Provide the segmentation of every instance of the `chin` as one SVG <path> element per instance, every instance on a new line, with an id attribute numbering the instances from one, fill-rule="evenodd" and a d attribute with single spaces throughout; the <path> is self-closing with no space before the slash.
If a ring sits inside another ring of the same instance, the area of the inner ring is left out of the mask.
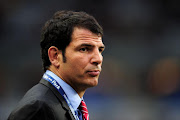
<path id="1" fill-rule="evenodd" d="M 94 87 L 98 85 L 98 80 L 93 80 L 95 81 L 91 81 L 89 84 L 90 87 Z"/>
<path id="2" fill-rule="evenodd" d="M 83 79 L 86 80 L 82 82 L 82 86 L 83 84 L 85 88 L 86 85 L 86 88 L 93 87 L 97 86 L 98 84 L 98 77 L 90 77 L 92 78 L 87 78 Z"/>

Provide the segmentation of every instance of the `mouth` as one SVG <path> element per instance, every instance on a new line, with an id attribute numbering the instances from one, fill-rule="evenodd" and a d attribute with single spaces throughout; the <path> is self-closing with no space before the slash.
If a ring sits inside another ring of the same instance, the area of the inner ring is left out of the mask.
<path id="1" fill-rule="evenodd" d="M 88 74 L 93 77 L 99 76 L 100 72 L 100 70 L 91 70 L 86 72 L 88 73 Z"/>

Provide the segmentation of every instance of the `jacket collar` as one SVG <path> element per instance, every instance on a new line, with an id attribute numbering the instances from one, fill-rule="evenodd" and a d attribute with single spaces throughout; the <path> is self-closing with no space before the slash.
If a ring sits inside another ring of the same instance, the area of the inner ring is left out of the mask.
<path id="1" fill-rule="evenodd" d="M 65 100 L 58 91 L 51 83 L 47 81 L 42 78 L 40 81 L 40 83 L 48 87 L 56 96 L 59 100 L 59 101 L 64 109 L 67 111 L 70 116 L 72 120 L 76 120 L 75 119 L 68 105 Z"/>

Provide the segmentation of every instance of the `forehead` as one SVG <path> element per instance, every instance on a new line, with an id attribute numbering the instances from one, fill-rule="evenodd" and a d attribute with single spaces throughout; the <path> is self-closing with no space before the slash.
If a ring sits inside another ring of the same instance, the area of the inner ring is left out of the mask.
<path id="1" fill-rule="evenodd" d="M 89 30 L 84 28 L 75 27 L 72 34 L 72 39 L 71 43 L 76 44 L 87 43 L 92 44 L 96 44 L 102 46 L 104 46 L 104 44 L 103 44 L 101 35 L 96 35 L 98 34 L 93 33 Z"/>

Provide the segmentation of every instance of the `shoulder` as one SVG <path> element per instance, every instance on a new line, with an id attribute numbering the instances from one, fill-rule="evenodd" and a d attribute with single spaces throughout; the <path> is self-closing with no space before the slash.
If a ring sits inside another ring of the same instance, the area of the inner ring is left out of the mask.
<path id="1" fill-rule="evenodd" d="M 20 101 L 17 106 L 12 112 L 10 115 L 8 120 L 36 120 L 40 119 L 53 120 L 54 116 L 54 109 L 55 108 L 51 107 L 55 105 L 52 105 L 58 103 L 58 101 L 51 90 L 47 87 L 41 84 L 37 84 L 28 91 L 27 92 L 24 96 Z M 46 119 L 49 118 L 51 119 Z"/>
<path id="2" fill-rule="evenodd" d="M 20 102 L 20 104 L 26 103 L 30 101 L 39 101 L 48 102 L 48 103 L 52 101 L 53 99 L 53 101 L 57 100 L 57 98 L 53 91 L 47 86 L 44 85 L 40 83 L 34 86 L 26 92 L 26 93 L 23 97 Z"/>
<path id="3" fill-rule="evenodd" d="M 29 90 L 20 101 L 17 106 L 12 112 L 10 115 L 8 120 L 48 120 L 66 120 L 67 118 L 66 114 L 67 110 L 67 105 L 63 102 L 65 101 L 59 93 L 55 93 L 59 91 L 56 91 L 56 89 L 53 89 L 48 86 L 39 83 L 39 84 L 36 85 Z"/>
<path id="4" fill-rule="evenodd" d="M 52 109 L 46 102 L 37 100 L 33 100 L 35 101 L 30 101 L 25 104 L 18 106 L 11 114 L 8 119 L 9 120 L 36 120 L 41 119 L 52 120 L 56 119 L 54 117 L 54 113 Z"/>

